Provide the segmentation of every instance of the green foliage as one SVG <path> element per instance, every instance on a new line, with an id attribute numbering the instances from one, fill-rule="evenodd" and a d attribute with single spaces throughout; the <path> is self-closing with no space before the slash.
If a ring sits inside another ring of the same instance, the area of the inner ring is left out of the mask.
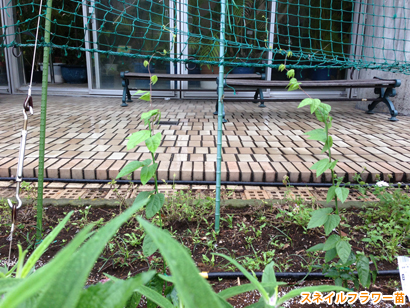
<path id="1" fill-rule="evenodd" d="M 370 285 L 369 274 L 369 262 L 367 257 L 353 253 L 347 236 L 340 236 L 332 233 L 337 227 L 341 235 L 340 225 L 341 219 L 339 214 L 338 199 L 343 203 L 347 200 L 349 193 L 349 189 L 340 186 L 344 178 L 338 178 L 334 170 L 337 164 L 337 160 L 332 160 L 331 149 L 333 145 L 333 139 L 329 133 L 332 123 L 333 118 L 330 116 L 331 106 L 323 103 L 318 99 L 309 97 L 302 100 L 298 107 L 298 109 L 309 105 L 311 114 L 314 113 L 318 121 L 324 123 L 324 128 L 315 129 L 305 133 L 310 140 L 315 140 L 323 143 L 322 153 L 327 152 L 328 157 L 320 160 L 309 168 L 316 171 L 316 176 L 319 177 L 329 169 L 332 176 L 332 186 L 329 188 L 326 200 L 328 203 L 335 200 L 335 214 L 332 208 L 324 208 L 311 212 L 311 218 L 308 224 L 309 229 L 323 226 L 326 236 L 329 236 L 325 243 L 316 245 L 308 250 L 309 252 L 320 251 L 325 251 L 325 263 L 322 267 L 323 272 L 335 279 L 336 284 L 347 286 L 347 280 L 353 280 L 358 288 L 359 281 L 364 286 Z M 288 77 L 291 78 L 288 87 L 289 90 L 302 89 L 300 85 L 288 70 Z M 350 268 L 355 262 L 350 260 L 361 260 L 355 263 L 359 273 L 358 277 L 351 273 Z M 330 263 L 335 257 L 339 257 L 339 262 L 331 264 Z M 367 260 L 367 266 L 364 264 Z M 358 267 L 360 263 L 360 271 Z"/>

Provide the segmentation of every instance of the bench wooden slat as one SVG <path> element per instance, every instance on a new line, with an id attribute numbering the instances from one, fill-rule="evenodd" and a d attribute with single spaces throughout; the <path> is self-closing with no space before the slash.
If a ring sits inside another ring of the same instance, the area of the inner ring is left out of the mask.
<path id="1" fill-rule="evenodd" d="M 163 80 L 186 81 L 195 80 L 208 81 L 215 81 L 219 76 L 219 74 L 164 74 L 160 73 L 158 74 L 154 73 L 151 75 L 156 75 L 159 80 Z M 261 80 L 262 76 L 258 74 L 229 74 L 224 78 L 231 79 Z M 124 72 L 124 77 L 128 79 L 149 79 L 151 74 L 146 73 Z"/>
<path id="2" fill-rule="evenodd" d="M 317 81 L 300 81 L 303 88 L 331 87 L 356 88 L 363 88 L 367 87 L 371 88 L 379 86 L 388 87 L 394 87 L 396 83 L 396 80 L 388 80 L 370 79 L 365 80 L 339 80 L 335 81 L 331 80 Z M 241 86 L 254 87 L 265 88 L 280 87 L 285 88 L 289 83 L 289 81 L 276 81 L 254 80 L 242 80 L 228 79 L 225 81 L 225 85 L 235 87 L 233 86 L 243 87 Z"/>

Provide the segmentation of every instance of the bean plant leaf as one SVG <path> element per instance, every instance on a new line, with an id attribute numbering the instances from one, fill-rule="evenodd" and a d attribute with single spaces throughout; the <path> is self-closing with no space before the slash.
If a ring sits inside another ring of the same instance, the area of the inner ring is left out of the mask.
<path id="1" fill-rule="evenodd" d="M 328 136 L 328 137 L 327 141 L 326 141 L 324 146 L 321 152 L 321 153 L 325 153 L 324 152 L 329 150 L 332 146 L 333 144 L 333 140 L 332 136 Z"/>
<path id="2" fill-rule="evenodd" d="M 336 248 L 333 248 L 331 249 L 327 251 L 326 250 L 325 257 L 325 262 L 329 262 L 334 259 L 337 255 L 337 253 Z"/>
<path id="3" fill-rule="evenodd" d="M 331 234 L 333 235 L 330 235 L 324 244 L 323 250 L 326 251 L 330 250 L 336 247 L 336 245 L 340 240 L 340 236 L 335 234 Z"/>
<path id="4" fill-rule="evenodd" d="M 147 130 L 142 130 L 132 134 L 128 137 L 129 141 L 127 143 L 127 148 L 128 150 L 132 149 L 140 143 L 144 141 L 149 138 L 150 138 L 150 132 Z"/>
<path id="5" fill-rule="evenodd" d="M 313 211 L 311 215 L 312 215 L 307 228 L 309 229 L 317 227 L 319 227 L 325 224 L 328 219 L 329 215 L 333 210 L 332 208 L 324 208 L 320 209 Z"/>
<path id="6" fill-rule="evenodd" d="M 148 103 L 151 99 L 151 94 L 148 90 L 147 92 L 140 96 L 139 99 L 146 101 L 148 101 Z"/>
<path id="7" fill-rule="evenodd" d="M 153 163 L 152 165 L 146 166 L 141 169 L 140 180 L 141 178 L 141 183 L 144 185 L 155 175 L 158 165 L 157 163 Z"/>
<path id="8" fill-rule="evenodd" d="M 329 169 L 333 170 L 336 166 L 338 162 L 338 160 L 335 160 L 330 164 Z"/>
<path id="9" fill-rule="evenodd" d="M 285 69 L 287 67 L 283 64 L 281 64 L 280 66 L 279 64 L 278 71 L 283 72 Z"/>
<path id="10" fill-rule="evenodd" d="M 335 192 L 337 196 L 343 204 L 345 202 L 349 194 L 349 189 L 343 187 L 340 187 L 336 188 Z"/>
<path id="11" fill-rule="evenodd" d="M 146 67 L 149 65 L 149 61 L 145 60 L 144 60 L 143 64 L 145 68 Z"/>
<path id="12" fill-rule="evenodd" d="M 143 252 L 144 256 L 148 257 L 152 255 L 157 251 L 158 247 L 153 241 L 151 237 L 147 234 L 146 234 L 143 241 Z"/>
<path id="13" fill-rule="evenodd" d="M 141 119 L 144 120 L 145 125 L 146 124 L 148 123 L 150 118 L 160 113 L 159 110 L 160 109 L 154 109 L 147 112 L 143 113 L 142 112 Z"/>
<path id="14" fill-rule="evenodd" d="M 161 143 L 162 136 L 160 132 L 158 132 L 153 136 L 145 140 L 145 143 L 149 151 L 154 154 L 158 147 Z"/>
<path id="15" fill-rule="evenodd" d="M 319 121 L 325 123 L 326 119 L 327 119 L 329 114 L 331 110 L 331 106 L 327 104 L 321 103 L 316 110 L 315 113 L 316 116 Z"/>
<path id="16" fill-rule="evenodd" d="M 223 300 L 216 295 L 207 281 L 200 276 L 197 267 L 184 247 L 169 235 L 169 233 L 156 227 L 139 217 L 137 219 L 145 230 L 147 235 L 151 237 L 153 241 L 158 247 L 168 266 L 174 279 L 174 284 L 181 302 L 187 307 L 207 307 L 218 308 L 227 307 L 222 302 Z"/>
<path id="17" fill-rule="evenodd" d="M 364 287 L 369 287 L 370 284 L 369 273 L 370 275 L 369 260 L 365 255 L 358 255 L 357 258 L 356 269 L 357 267 L 358 276 L 361 283 Z"/>
<path id="18" fill-rule="evenodd" d="M 313 103 L 311 104 L 310 105 L 311 114 L 313 114 L 317 109 L 321 103 L 322 102 L 318 99 L 313 99 Z"/>
<path id="19" fill-rule="evenodd" d="M 337 187 L 335 186 L 331 186 L 328 190 L 326 201 L 328 203 L 332 201 L 336 195 L 336 192 L 335 191 Z"/>
<path id="20" fill-rule="evenodd" d="M 332 231 L 332 230 L 338 226 L 341 220 L 339 215 L 331 214 L 328 219 L 324 225 L 325 233 L 327 237 Z"/>
<path id="21" fill-rule="evenodd" d="M 147 205 L 146 206 L 146 215 L 147 219 L 149 219 L 153 217 L 156 214 L 156 212 L 157 214 L 164 204 L 165 200 L 165 196 L 163 193 L 160 193 L 152 195 L 151 196 Z"/>
<path id="22" fill-rule="evenodd" d="M 336 248 L 338 255 L 341 260 L 343 264 L 347 262 L 349 258 L 351 251 L 351 246 L 346 240 L 340 239 L 336 244 Z"/>
<path id="23" fill-rule="evenodd" d="M 309 168 L 312 170 L 316 170 L 316 177 L 318 177 L 324 173 L 328 168 L 329 170 L 330 162 L 329 164 L 329 159 L 325 158 L 317 162 Z"/>
<path id="24" fill-rule="evenodd" d="M 152 77 L 151 75 L 151 81 L 152 85 L 155 85 L 158 80 L 158 79 L 157 75 L 153 75 Z"/>
<path id="25" fill-rule="evenodd" d="M 141 162 L 139 161 L 133 161 L 129 163 L 124 167 L 121 170 L 116 177 L 117 179 L 127 175 L 142 167 L 147 166 L 152 162 L 151 159 L 147 159 Z"/>
<path id="26" fill-rule="evenodd" d="M 302 100 L 298 107 L 299 108 L 301 108 L 305 106 L 313 104 L 313 101 L 315 101 L 311 98 L 306 98 Z"/>
<path id="27" fill-rule="evenodd" d="M 325 143 L 327 139 L 327 137 L 326 133 L 324 129 L 320 128 L 321 129 L 315 129 L 311 131 L 304 133 L 304 134 L 309 136 L 308 139 L 313 140 L 315 140 L 320 141 Z"/>
<path id="28" fill-rule="evenodd" d="M 293 78 L 295 75 L 295 70 L 294 69 L 290 69 L 286 74 L 288 78 Z"/>
<path id="29" fill-rule="evenodd" d="M 309 252 L 322 251 L 324 246 L 324 243 L 320 243 L 318 244 L 317 244 L 313 246 L 306 250 Z"/>

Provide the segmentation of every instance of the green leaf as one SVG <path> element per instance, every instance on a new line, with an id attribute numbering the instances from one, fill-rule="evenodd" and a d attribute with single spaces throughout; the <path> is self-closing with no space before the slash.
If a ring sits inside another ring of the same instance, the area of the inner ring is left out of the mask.
<path id="1" fill-rule="evenodd" d="M 359 279 L 362 285 L 367 288 L 370 284 L 369 273 L 370 275 L 369 260 L 365 255 L 358 255 L 357 257 L 357 261 L 356 266 L 358 274 Z"/>
<path id="2" fill-rule="evenodd" d="M 157 75 L 153 75 L 152 77 L 151 75 L 151 81 L 152 85 L 155 85 L 157 83 L 158 79 Z"/>
<path id="3" fill-rule="evenodd" d="M 163 193 L 159 193 L 157 194 L 151 195 L 151 196 L 147 205 L 146 206 L 146 215 L 147 219 L 149 219 L 153 217 L 156 213 L 158 213 L 164 204 L 165 200 L 165 196 Z"/>
<path id="4" fill-rule="evenodd" d="M 135 146 L 149 138 L 150 138 L 150 134 L 149 130 L 142 130 L 132 134 L 128 137 L 129 141 L 127 143 L 127 149 L 133 149 Z"/>
<path id="5" fill-rule="evenodd" d="M 315 113 L 316 116 L 319 121 L 325 123 L 327 118 L 328 118 L 329 114 L 331 110 L 331 106 L 327 104 L 321 103 L 316 110 Z"/>
<path id="6" fill-rule="evenodd" d="M 162 136 L 160 132 L 158 132 L 153 136 L 145 140 L 145 143 L 149 151 L 154 154 L 161 142 L 161 140 Z"/>
<path id="7" fill-rule="evenodd" d="M 333 140 L 332 136 L 328 136 L 328 138 L 321 152 L 322 153 L 323 153 L 331 148 L 333 144 Z"/>
<path id="8" fill-rule="evenodd" d="M 135 290 L 139 293 L 143 295 L 148 299 L 153 302 L 157 305 L 163 308 L 174 308 L 174 306 L 165 298 L 162 295 L 146 286 L 140 286 Z"/>
<path id="9" fill-rule="evenodd" d="M 311 114 L 313 114 L 317 109 L 321 103 L 322 102 L 318 99 L 313 99 L 313 103 L 310 106 Z"/>
<path id="10" fill-rule="evenodd" d="M 103 284 L 100 283 L 89 287 L 82 292 L 80 299 L 76 308 L 98 308 L 102 307 L 123 308 L 131 296 L 135 289 L 145 284 L 155 275 L 155 271 L 148 271 L 150 272 L 145 272 L 127 280 L 109 281 Z"/>
<path id="11" fill-rule="evenodd" d="M 21 271 L 21 275 L 16 275 L 16 278 L 24 278 L 28 275 L 44 252 L 54 240 L 56 237 L 64 227 L 67 222 L 73 213 L 73 211 L 70 211 L 65 217 L 48 235 L 33 252 L 25 264 Z"/>
<path id="12" fill-rule="evenodd" d="M 298 107 L 299 108 L 301 108 L 305 106 L 313 104 L 313 101 L 315 101 L 311 98 L 306 98 L 302 100 Z"/>
<path id="13" fill-rule="evenodd" d="M 327 237 L 332 231 L 332 230 L 338 226 L 341 220 L 339 215 L 331 214 L 328 219 L 324 225 L 325 233 Z"/>
<path id="14" fill-rule="evenodd" d="M 324 208 L 320 209 L 313 211 L 311 215 L 312 215 L 307 228 L 309 229 L 317 227 L 319 227 L 325 224 L 328 219 L 329 215 L 333 210 L 332 208 Z"/>
<path id="15" fill-rule="evenodd" d="M 295 297 L 299 297 L 302 292 L 307 292 L 312 293 L 316 291 L 319 292 L 323 293 L 324 292 L 337 291 L 350 292 L 350 290 L 342 287 L 336 286 L 328 286 L 324 285 L 326 286 L 314 286 L 299 288 L 300 289 L 295 289 L 289 292 L 278 300 L 276 304 L 276 307 L 278 307 L 285 302 Z"/>
<path id="16" fill-rule="evenodd" d="M 145 59 L 143 63 L 144 67 L 147 67 L 149 64 L 150 63 L 146 60 Z"/>
<path id="17" fill-rule="evenodd" d="M 279 64 L 278 71 L 283 72 L 285 69 L 287 67 L 283 64 L 281 64 L 280 66 Z"/>
<path id="18" fill-rule="evenodd" d="M 133 205 L 131 206 L 133 206 L 141 202 L 142 202 L 147 199 L 147 203 L 148 203 L 150 195 L 154 193 L 154 191 L 143 191 L 139 193 L 134 200 Z"/>
<path id="19" fill-rule="evenodd" d="M 269 302 L 269 295 L 265 289 L 257 279 L 252 275 L 241 265 L 235 260 L 225 255 L 217 253 L 214 253 L 214 255 L 220 256 L 224 258 L 237 267 L 244 275 L 255 287 L 259 292 L 261 296 L 265 301 L 266 303 Z"/>
<path id="20" fill-rule="evenodd" d="M 150 118 L 160 113 L 159 110 L 160 109 L 154 109 L 147 112 L 143 113 L 142 112 L 141 119 L 144 120 L 144 123 L 147 124 Z"/>
<path id="21" fill-rule="evenodd" d="M 309 136 L 308 139 L 313 140 L 315 140 L 320 141 L 325 143 L 327 139 L 327 137 L 326 133 L 324 129 L 320 128 L 321 129 L 317 129 L 304 133 L 304 134 Z"/>
<path id="22" fill-rule="evenodd" d="M 144 238 L 143 245 L 143 252 L 144 256 L 148 257 L 152 255 L 156 252 L 158 248 L 156 244 L 154 243 L 152 238 L 147 234 L 146 234 Z"/>
<path id="23" fill-rule="evenodd" d="M 265 268 L 263 272 L 262 279 L 262 283 L 272 283 L 276 284 L 277 280 L 276 279 L 275 273 L 273 268 L 274 264 L 274 262 L 270 262 Z"/>
<path id="24" fill-rule="evenodd" d="M 199 271 L 185 248 L 184 248 L 165 231 L 153 226 L 142 218 L 138 217 L 137 219 L 150 237 L 158 247 L 168 266 L 174 279 L 175 286 L 178 292 L 178 295 L 182 303 L 184 303 L 185 307 L 203 307 L 222 308 L 227 306 L 221 303 L 222 300 L 214 292 L 208 282 L 203 279 L 199 274 Z"/>
<path id="25" fill-rule="evenodd" d="M 286 74 L 288 78 L 293 78 L 295 75 L 295 70 L 294 69 L 290 69 Z"/>
<path id="26" fill-rule="evenodd" d="M 325 257 L 325 262 L 329 262 L 334 259 L 337 255 L 337 253 L 336 248 L 333 248 L 331 249 L 327 251 L 326 250 Z"/>
<path id="27" fill-rule="evenodd" d="M 147 92 L 139 97 L 139 99 L 146 101 L 148 101 L 148 103 L 151 99 L 151 94 L 148 90 Z"/>
<path id="28" fill-rule="evenodd" d="M 142 162 L 138 161 L 134 161 L 129 163 L 124 167 L 121 170 L 117 176 L 116 179 L 120 178 L 129 174 L 133 172 L 141 167 L 147 166 L 152 162 L 151 159 L 147 159 Z"/>
<path id="29" fill-rule="evenodd" d="M 330 250 L 336 247 L 336 245 L 339 241 L 340 240 L 340 236 L 335 234 L 333 234 L 329 236 L 324 245 L 323 250 L 326 251 Z"/>
<path id="30" fill-rule="evenodd" d="M 351 245 L 346 241 L 342 239 L 340 239 L 336 244 L 336 248 L 338 255 L 342 262 L 342 263 L 346 263 L 347 262 L 351 252 Z"/>
<path id="31" fill-rule="evenodd" d="M 306 250 L 308 252 L 322 251 L 324 246 L 324 243 L 321 243 L 317 244 L 313 246 Z"/>
<path id="32" fill-rule="evenodd" d="M 18 286 L 13 288 L 6 294 L 5 294 L 0 303 L 0 308 L 11 308 L 16 307 L 31 297 L 52 287 L 51 281 L 56 277 L 60 276 L 63 267 L 71 260 L 73 255 L 77 249 L 85 240 L 89 235 L 90 230 L 92 229 L 93 225 L 88 225 L 76 235 L 76 237 L 55 256 L 49 263 L 38 269 L 31 275 L 27 278 L 22 280 Z M 37 307 L 49 307 L 46 305 L 37 305 Z"/>
<path id="33" fill-rule="evenodd" d="M 336 195 L 335 191 L 337 187 L 335 186 L 331 186 L 328 190 L 326 201 L 327 203 L 331 202 Z"/>
<path id="34" fill-rule="evenodd" d="M 335 192 L 337 196 L 343 204 L 345 202 L 349 194 L 349 189 L 343 187 L 340 187 L 336 188 Z"/>
<path id="35" fill-rule="evenodd" d="M 378 273 L 378 269 L 376 260 L 374 256 L 375 255 L 370 254 L 370 256 L 369 256 L 371 260 L 373 263 L 373 264 L 375 267 L 376 272 Z"/>
<path id="36" fill-rule="evenodd" d="M 148 197 L 134 204 L 120 215 L 114 218 L 101 228 L 86 242 L 82 246 L 71 258 L 71 262 L 65 266 L 59 275 L 49 283 L 52 287 L 44 291 L 39 299 L 39 307 L 56 308 L 74 308 L 78 302 L 85 283 L 97 259 L 101 254 L 107 243 L 122 225 L 126 221 L 148 202 Z"/>
<path id="37" fill-rule="evenodd" d="M 152 165 L 146 166 L 141 169 L 140 180 L 141 178 L 141 183 L 144 185 L 155 175 L 158 165 L 157 163 L 153 163 Z"/>
<path id="38" fill-rule="evenodd" d="M 329 168 L 330 164 L 328 159 L 327 158 L 323 158 L 325 159 L 320 160 L 310 167 L 311 170 L 316 170 L 316 177 L 318 177 L 321 175 Z"/>
<path id="39" fill-rule="evenodd" d="M 330 164 L 329 169 L 333 170 L 336 166 L 338 162 L 338 160 L 335 160 Z"/>

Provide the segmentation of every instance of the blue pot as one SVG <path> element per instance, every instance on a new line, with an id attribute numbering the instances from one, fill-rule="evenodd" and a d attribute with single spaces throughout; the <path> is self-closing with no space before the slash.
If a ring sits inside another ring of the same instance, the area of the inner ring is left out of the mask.
<path id="1" fill-rule="evenodd" d="M 251 74 L 255 73 L 255 68 L 253 67 L 235 67 L 232 71 L 231 73 L 234 74 Z"/>
<path id="2" fill-rule="evenodd" d="M 87 71 L 86 66 L 76 65 L 61 65 L 61 71 L 63 79 L 68 83 L 73 84 L 86 83 L 87 81 Z"/>
<path id="3" fill-rule="evenodd" d="M 310 72 L 310 79 L 313 80 L 333 80 L 337 78 L 338 69 L 334 68 L 312 68 Z"/>

